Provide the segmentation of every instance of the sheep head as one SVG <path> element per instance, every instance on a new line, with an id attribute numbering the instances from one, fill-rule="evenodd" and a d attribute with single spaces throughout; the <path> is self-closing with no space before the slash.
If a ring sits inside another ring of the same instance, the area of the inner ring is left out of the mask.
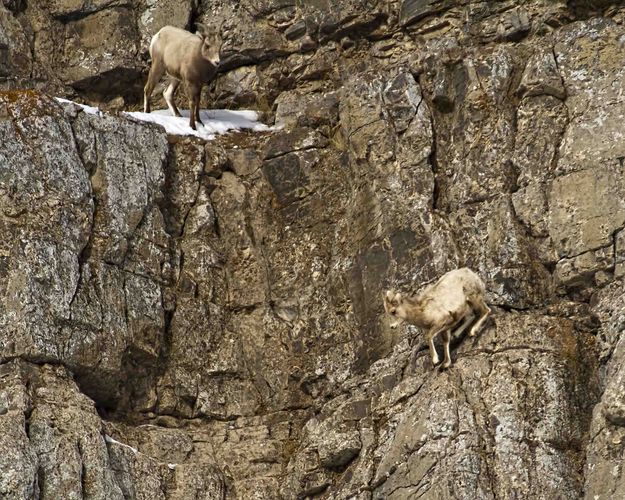
<path id="1" fill-rule="evenodd" d="M 384 303 L 384 308 L 387 314 L 391 315 L 395 320 L 394 322 L 390 324 L 390 327 L 394 329 L 402 322 L 403 322 L 403 318 L 398 315 L 398 309 L 402 303 L 402 297 L 401 293 L 389 290 L 383 295 Z"/>
<path id="2" fill-rule="evenodd" d="M 209 30 L 205 25 L 197 23 L 197 34 L 202 40 L 201 52 L 203 57 L 215 66 L 218 66 L 220 62 L 220 54 L 222 43 L 221 25 L 218 30 Z"/>

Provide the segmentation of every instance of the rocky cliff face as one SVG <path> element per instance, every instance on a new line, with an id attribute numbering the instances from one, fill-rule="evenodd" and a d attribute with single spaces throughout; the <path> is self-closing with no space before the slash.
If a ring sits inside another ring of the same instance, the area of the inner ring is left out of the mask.
<path id="1" fill-rule="evenodd" d="M 625 135 L 625 10 L 619 2 L 553 1 L 512 2 L 323 0 L 43 1 L 0 1 L 0 245 L 0 497 L 10 499 L 115 498 L 207 498 L 502 499 L 583 498 L 599 500 L 625 497 L 625 359 L 623 285 L 625 270 Z M 163 25 L 219 24 L 225 18 L 224 70 L 205 95 L 205 107 L 252 107 L 284 127 L 269 133 L 234 133 L 209 142 L 166 135 L 161 128 L 116 115 L 95 116 L 49 98 L 60 94 L 113 109 L 132 109 L 140 99 L 149 37 Z M 454 267 L 470 265 L 485 279 L 493 314 L 479 337 L 454 339 L 451 370 L 433 369 L 418 331 L 411 327 L 392 332 L 383 314 L 381 292 L 390 286 L 410 292 Z"/>

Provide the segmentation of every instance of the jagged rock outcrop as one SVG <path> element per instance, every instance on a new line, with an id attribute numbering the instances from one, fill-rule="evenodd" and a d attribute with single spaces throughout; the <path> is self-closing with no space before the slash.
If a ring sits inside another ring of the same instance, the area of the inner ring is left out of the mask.
<path id="1" fill-rule="evenodd" d="M 27 2 L 4 0 L 0 5 L 0 106 L 0 494 L 9 498 L 307 498 L 585 498 L 599 500 L 624 496 L 625 371 L 623 286 L 625 254 L 625 141 L 620 130 L 623 112 L 625 13 L 619 2 L 492 2 L 436 1 L 346 2 L 99 1 Z M 140 98 L 147 40 L 163 24 L 221 23 L 227 28 L 224 70 L 206 96 L 208 105 L 252 106 L 283 127 L 263 133 L 239 132 L 210 141 L 166 135 L 162 128 L 115 114 L 95 115 L 49 98 L 54 92 L 115 108 L 130 107 Z M 391 285 L 407 292 L 461 264 L 471 266 L 484 278 L 494 313 L 478 338 L 454 338 L 452 369 L 433 369 L 416 329 L 389 330 L 380 296 Z"/>

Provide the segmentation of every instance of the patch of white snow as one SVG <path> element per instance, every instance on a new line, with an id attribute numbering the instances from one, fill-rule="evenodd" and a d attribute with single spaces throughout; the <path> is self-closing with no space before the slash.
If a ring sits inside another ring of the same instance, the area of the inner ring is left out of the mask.
<path id="1" fill-rule="evenodd" d="M 116 440 L 110 436 L 105 434 L 104 437 L 106 442 L 109 443 L 117 444 L 130 449 L 135 453 L 139 453 L 137 449 L 129 445 L 120 442 Z"/>
<path id="2" fill-rule="evenodd" d="M 205 140 L 213 140 L 216 135 L 225 133 L 229 131 L 236 131 L 246 129 L 259 132 L 279 129 L 276 127 L 271 127 L 258 121 L 258 113 L 251 110 L 200 110 L 200 116 L 204 125 L 196 123 L 197 130 L 191 129 L 189 125 L 189 110 L 181 110 L 183 117 L 174 117 L 169 109 L 156 110 L 151 113 L 135 112 L 126 112 L 122 114 L 136 120 L 154 123 L 165 128 L 166 133 L 173 135 L 190 135 L 199 137 Z M 99 108 L 82 104 L 64 98 L 54 97 L 57 102 L 65 104 L 72 104 L 81 108 L 88 114 L 103 116 L 104 114 Z"/>
<path id="3" fill-rule="evenodd" d="M 83 109 L 86 113 L 100 116 L 103 114 L 102 113 L 98 107 L 95 107 L 82 104 L 69 100 L 63 98 L 55 97 L 54 99 L 58 102 L 68 104 L 73 104 Z"/>
<path id="4" fill-rule="evenodd" d="M 136 112 L 125 112 L 124 114 L 138 120 L 155 123 L 164 127 L 168 134 L 177 135 L 192 135 L 207 140 L 214 139 L 215 135 L 234 130 L 250 129 L 254 131 L 269 131 L 270 127 L 258 121 L 258 115 L 255 111 L 247 110 L 200 110 L 200 117 L 204 125 L 196 123 L 197 130 L 191 129 L 189 125 L 189 110 L 181 110 L 182 117 L 173 117 L 169 109 L 157 110 L 150 113 Z"/>

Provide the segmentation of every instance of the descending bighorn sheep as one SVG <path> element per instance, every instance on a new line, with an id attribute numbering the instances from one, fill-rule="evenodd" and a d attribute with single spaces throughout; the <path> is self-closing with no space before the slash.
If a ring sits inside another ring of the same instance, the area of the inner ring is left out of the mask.
<path id="1" fill-rule="evenodd" d="M 221 29 L 216 33 L 209 33 L 205 26 L 198 24 L 198 33 L 194 34 L 184 30 L 170 26 L 166 26 L 153 36 L 149 49 L 152 62 L 147 82 L 144 89 L 144 112 L 149 113 L 150 107 L 149 100 L 155 86 L 166 72 L 171 78 L 171 83 L 163 94 L 169 108 L 175 116 L 181 116 L 175 104 L 174 95 L 180 83 L 184 81 L 190 104 L 190 128 L 196 129 L 195 121 L 203 125 L 199 113 L 199 104 L 202 86 L 207 83 L 215 76 L 220 59 L 220 51 L 222 42 Z"/>
<path id="2" fill-rule="evenodd" d="M 476 313 L 480 316 L 469 332 L 471 337 L 477 333 L 490 312 L 490 308 L 486 304 L 484 299 L 485 289 L 484 283 L 474 272 L 467 268 L 461 268 L 446 273 L 436 282 L 428 286 L 414 297 L 404 298 L 401 294 L 388 290 L 384 296 L 384 308 L 396 321 L 391 324 L 391 328 L 395 328 L 404 321 L 427 330 L 427 336 L 433 365 L 440 363 L 434 344 L 434 339 L 437 334 L 442 333 L 443 337 L 445 356 L 443 367 L 448 368 L 451 364 L 449 348 L 451 337 L 450 329 L 455 328 L 454 334 L 462 332 L 475 317 Z"/>

